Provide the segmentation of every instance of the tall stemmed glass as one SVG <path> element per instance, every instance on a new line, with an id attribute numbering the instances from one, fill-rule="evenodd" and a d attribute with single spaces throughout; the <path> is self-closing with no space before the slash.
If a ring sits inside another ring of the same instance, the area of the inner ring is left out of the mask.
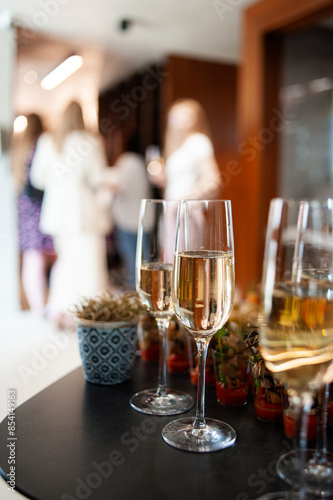
<path id="1" fill-rule="evenodd" d="M 186 451 L 209 452 L 225 448 L 233 444 L 236 438 L 236 433 L 232 427 L 221 421 L 205 418 L 204 406 L 205 402 L 205 368 L 208 345 L 213 336 L 226 322 L 232 310 L 234 294 L 234 263 L 232 218 L 230 201 L 185 200 L 180 203 L 178 210 L 175 249 L 173 288 L 174 310 L 178 319 L 196 341 L 198 353 L 198 382 L 196 412 L 195 418 L 182 418 L 169 423 L 163 430 L 162 435 L 165 441 L 172 446 Z"/>
<path id="2" fill-rule="evenodd" d="M 333 453 L 327 450 L 327 411 L 329 384 L 325 384 L 318 390 L 318 403 L 317 407 L 318 417 L 316 444 L 315 449 L 304 449 L 304 478 L 303 487 L 305 492 L 320 498 L 333 497 Z M 299 453 L 296 442 L 296 448 L 277 463 L 277 474 L 290 485 L 297 488 L 299 483 L 298 462 L 297 458 Z"/>
<path id="3" fill-rule="evenodd" d="M 304 498 L 305 491 L 304 474 L 306 462 L 305 450 L 307 429 L 307 414 L 311 407 L 312 393 L 330 380 L 331 364 L 333 357 L 333 201 L 329 199 L 325 202 L 313 201 L 298 202 L 291 200 L 275 199 L 271 202 L 268 222 L 263 270 L 261 306 L 260 349 L 266 365 L 287 389 L 297 404 L 296 427 L 298 449 L 281 456 L 276 467 L 279 471 L 284 470 L 288 476 L 291 470 L 294 476 L 292 480 L 293 491 L 265 495 L 260 499 Z"/>
<path id="4" fill-rule="evenodd" d="M 318 398 L 318 421 L 316 447 L 315 450 L 306 450 L 306 461 L 304 471 L 305 476 L 304 483 L 304 489 L 308 492 L 322 498 L 333 497 L 333 453 L 327 450 L 327 409 L 329 393 L 329 384 L 325 383 L 319 391 Z M 289 484 L 293 485 L 294 475 L 289 473 L 285 466 L 277 470 L 281 477 L 286 480 Z"/>
<path id="5" fill-rule="evenodd" d="M 175 233 L 175 224 L 178 205 L 177 201 L 169 201 L 145 199 L 141 201 L 139 218 L 136 263 L 136 289 L 142 302 L 156 319 L 159 331 L 160 343 L 159 372 L 157 389 L 148 389 L 133 395 L 130 401 L 131 406 L 140 412 L 152 415 L 172 415 L 182 413 L 190 409 L 193 405 L 193 398 L 186 393 L 176 390 L 167 389 L 166 384 L 166 332 L 173 313 L 173 305 L 171 289 L 172 284 L 173 252 Z"/>

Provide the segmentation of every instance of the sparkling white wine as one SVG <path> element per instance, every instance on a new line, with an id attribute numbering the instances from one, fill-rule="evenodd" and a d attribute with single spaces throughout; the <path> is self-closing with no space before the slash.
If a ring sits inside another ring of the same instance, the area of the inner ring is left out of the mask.
<path id="1" fill-rule="evenodd" d="M 137 291 L 141 299 L 153 316 L 162 318 L 172 316 L 173 309 L 172 292 L 172 264 L 166 264 L 156 262 L 158 263 L 150 263 L 142 265 L 140 271 L 140 279 L 137 287 Z"/>
<path id="2" fill-rule="evenodd" d="M 218 330 L 227 320 L 232 310 L 234 293 L 234 257 L 232 252 L 207 251 L 178 253 L 175 264 L 175 275 L 174 309 L 178 318 L 191 333 L 196 336 L 210 336 Z"/>
<path id="3" fill-rule="evenodd" d="M 311 389 L 319 386 L 333 358 L 333 285 L 322 282 L 306 279 L 300 284 L 285 283 L 277 285 L 274 291 L 270 307 L 266 302 L 260 334 L 261 351 L 267 366 L 282 383 L 297 390 L 302 390 L 308 385 Z"/>

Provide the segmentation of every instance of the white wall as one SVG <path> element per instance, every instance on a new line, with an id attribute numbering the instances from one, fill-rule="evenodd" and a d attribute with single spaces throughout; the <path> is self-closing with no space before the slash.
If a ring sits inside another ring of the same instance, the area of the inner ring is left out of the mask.
<path id="1" fill-rule="evenodd" d="M 14 81 L 13 79 L 15 67 L 16 47 L 16 42 L 15 31 L 9 27 L 0 29 L 0 67 L 2 68 L 0 78 L 0 129 L 10 129 L 12 125 L 13 113 L 13 95 Z"/>
<path id="2" fill-rule="evenodd" d="M 10 176 L 10 162 L 8 146 L 8 140 L 12 129 L 13 117 L 13 99 L 14 75 L 16 52 L 16 45 L 15 32 L 10 28 L 5 28 L 0 31 L 0 66 L 2 69 L 0 76 L 0 313 L 11 313 L 19 310 L 18 263 L 18 252 L 16 232 L 16 204 Z"/>

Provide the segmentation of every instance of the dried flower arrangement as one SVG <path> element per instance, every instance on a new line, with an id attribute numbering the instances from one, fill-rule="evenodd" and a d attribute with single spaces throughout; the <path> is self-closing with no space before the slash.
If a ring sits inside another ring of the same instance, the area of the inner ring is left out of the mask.
<path id="1" fill-rule="evenodd" d="M 98 322 L 134 322 L 138 320 L 140 314 L 144 312 L 139 298 L 137 294 L 133 292 L 127 292 L 116 295 L 109 291 L 105 291 L 96 297 L 83 299 L 81 303 L 73 306 L 73 312 L 76 317 L 82 320 Z"/>

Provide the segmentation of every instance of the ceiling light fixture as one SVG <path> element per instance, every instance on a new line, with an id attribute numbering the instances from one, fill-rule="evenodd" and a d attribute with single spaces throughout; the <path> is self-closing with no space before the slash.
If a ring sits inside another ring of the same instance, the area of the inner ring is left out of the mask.
<path id="1" fill-rule="evenodd" d="M 78 55 L 72 55 L 64 61 L 45 77 L 43 79 L 41 82 L 41 87 L 46 90 L 50 90 L 54 88 L 61 83 L 70 76 L 82 66 L 83 62 L 83 58 Z"/>

